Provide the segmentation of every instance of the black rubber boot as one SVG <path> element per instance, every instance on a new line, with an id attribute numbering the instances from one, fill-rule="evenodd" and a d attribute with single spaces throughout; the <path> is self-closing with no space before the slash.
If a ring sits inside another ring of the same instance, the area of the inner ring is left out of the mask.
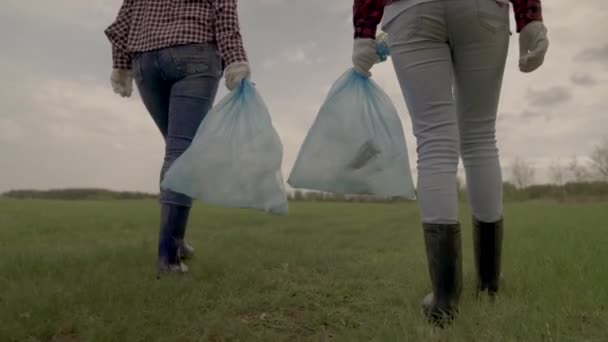
<path id="1" fill-rule="evenodd" d="M 193 247 L 186 242 L 182 239 L 179 252 L 180 253 L 180 257 L 182 260 L 186 260 L 190 259 L 194 257 L 195 251 Z"/>
<path id="2" fill-rule="evenodd" d="M 424 236 L 427 256 L 433 292 L 426 296 L 423 301 L 422 307 L 427 318 L 433 323 L 441 327 L 451 322 L 458 311 L 458 307 L 462 286 L 462 272 L 461 243 L 460 224 L 424 224 Z"/>
<path id="3" fill-rule="evenodd" d="M 175 236 L 178 241 L 179 245 L 179 251 L 178 249 L 179 256 L 181 260 L 185 260 L 190 259 L 194 257 L 194 248 L 187 243 L 184 239 L 188 220 L 189 216 L 190 208 L 188 207 L 180 207 L 180 212 L 181 210 L 183 216 L 180 220 L 180 225 L 175 233 Z"/>
<path id="4" fill-rule="evenodd" d="M 477 274 L 477 291 L 478 295 L 482 292 L 486 291 L 490 296 L 494 296 L 497 292 L 499 288 L 499 284 L 501 267 L 501 258 L 503 234 L 503 220 L 491 223 L 480 222 L 473 217 L 473 236 L 475 263 Z"/>
<path id="5" fill-rule="evenodd" d="M 158 250 L 158 273 L 184 273 L 188 271 L 187 267 L 181 262 L 180 255 L 180 249 L 188 219 L 190 208 L 188 207 L 166 204 L 161 204 L 161 219 Z"/>

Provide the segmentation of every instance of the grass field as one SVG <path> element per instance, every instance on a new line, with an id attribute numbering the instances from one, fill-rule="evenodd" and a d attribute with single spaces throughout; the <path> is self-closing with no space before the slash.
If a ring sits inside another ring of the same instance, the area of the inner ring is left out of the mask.
<path id="1" fill-rule="evenodd" d="M 192 274 L 155 280 L 155 249 L 158 219 L 156 203 L 150 201 L 116 202 L 57 202 L 0 200 L 0 341 L 608 341 L 608 204 L 509 203 L 506 208 L 504 267 L 504 290 L 496 303 L 475 300 L 470 221 L 463 207 L 464 290 L 460 315 L 454 325 L 445 331 L 429 327 L 420 316 L 419 302 L 429 288 L 427 268 L 415 204 L 292 204 L 289 217 L 273 217 L 250 211 L 195 207 L 187 238 L 197 249 L 197 257 L 189 263 Z"/>

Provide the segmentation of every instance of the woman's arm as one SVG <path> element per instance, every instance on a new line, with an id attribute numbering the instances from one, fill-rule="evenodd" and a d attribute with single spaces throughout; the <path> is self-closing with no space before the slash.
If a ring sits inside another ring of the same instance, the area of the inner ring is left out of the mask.
<path id="1" fill-rule="evenodd" d="M 214 27 L 219 50 L 226 66 L 231 64 L 241 62 L 247 62 L 247 56 L 243 46 L 242 38 L 240 32 L 237 8 L 237 0 L 216 0 L 212 1 L 216 15 L 215 25 Z"/>
<path id="2" fill-rule="evenodd" d="M 376 32 L 378 24 L 381 22 L 384 12 L 385 0 L 354 0 L 353 10 L 354 38 L 372 39 L 376 39 Z"/>
<path id="3" fill-rule="evenodd" d="M 109 26 L 105 31 L 105 33 L 112 45 L 113 69 L 131 69 L 131 55 L 128 53 L 127 44 L 131 21 L 131 11 L 133 0 L 124 0 L 114 23 Z"/>
<path id="4" fill-rule="evenodd" d="M 542 21 L 542 15 L 541 0 L 510 0 L 513 5 L 514 14 L 518 33 L 529 23 L 535 21 Z"/>

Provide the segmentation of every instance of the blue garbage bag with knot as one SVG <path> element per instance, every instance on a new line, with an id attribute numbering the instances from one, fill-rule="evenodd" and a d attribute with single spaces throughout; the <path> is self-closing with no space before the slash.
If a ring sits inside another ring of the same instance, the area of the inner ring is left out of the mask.
<path id="1" fill-rule="evenodd" d="M 255 87 L 249 80 L 244 80 L 240 86 L 231 92 L 210 110 L 198 129 L 190 147 L 175 161 L 165 174 L 161 187 L 187 195 L 213 205 L 232 207 L 257 209 L 273 214 L 283 215 L 288 213 L 287 195 L 281 169 L 283 154 L 283 145 L 272 123 L 268 109 Z"/>
<path id="2" fill-rule="evenodd" d="M 398 198 L 415 199 L 415 194 L 410 167 L 406 143 L 401 122 L 396 109 L 387 94 L 372 79 L 359 75 L 351 68 L 336 81 L 330 91 L 304 141 L 287 182 L 292 187 L 333 193 L 359 195 L 369 195 L 387 198 Z"/>

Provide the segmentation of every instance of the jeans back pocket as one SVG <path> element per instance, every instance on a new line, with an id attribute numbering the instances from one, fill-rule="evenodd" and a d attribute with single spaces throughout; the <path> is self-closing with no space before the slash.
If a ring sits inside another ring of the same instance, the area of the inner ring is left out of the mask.
<path id="1" fill-rule="evenodd" d="M 509 6 L 502 2 L 495 0 L 477 0 L 477 10 L 478 20 L 481 26 L 487 30 L 493 33 L 507 31 L 509 31 Z"/>
<path id="2" fill-rule="evenodd" d="M 173 47 L 170 50 L 175 67 L 179 77 L 184 77 L 190 75 L 196 75 L 207 74 L 210 76 L 218 76 L 221 70 L 221 61 L 217 47 L 211 44 L 201 43 L 203 44 L 191 44 Z"/>

